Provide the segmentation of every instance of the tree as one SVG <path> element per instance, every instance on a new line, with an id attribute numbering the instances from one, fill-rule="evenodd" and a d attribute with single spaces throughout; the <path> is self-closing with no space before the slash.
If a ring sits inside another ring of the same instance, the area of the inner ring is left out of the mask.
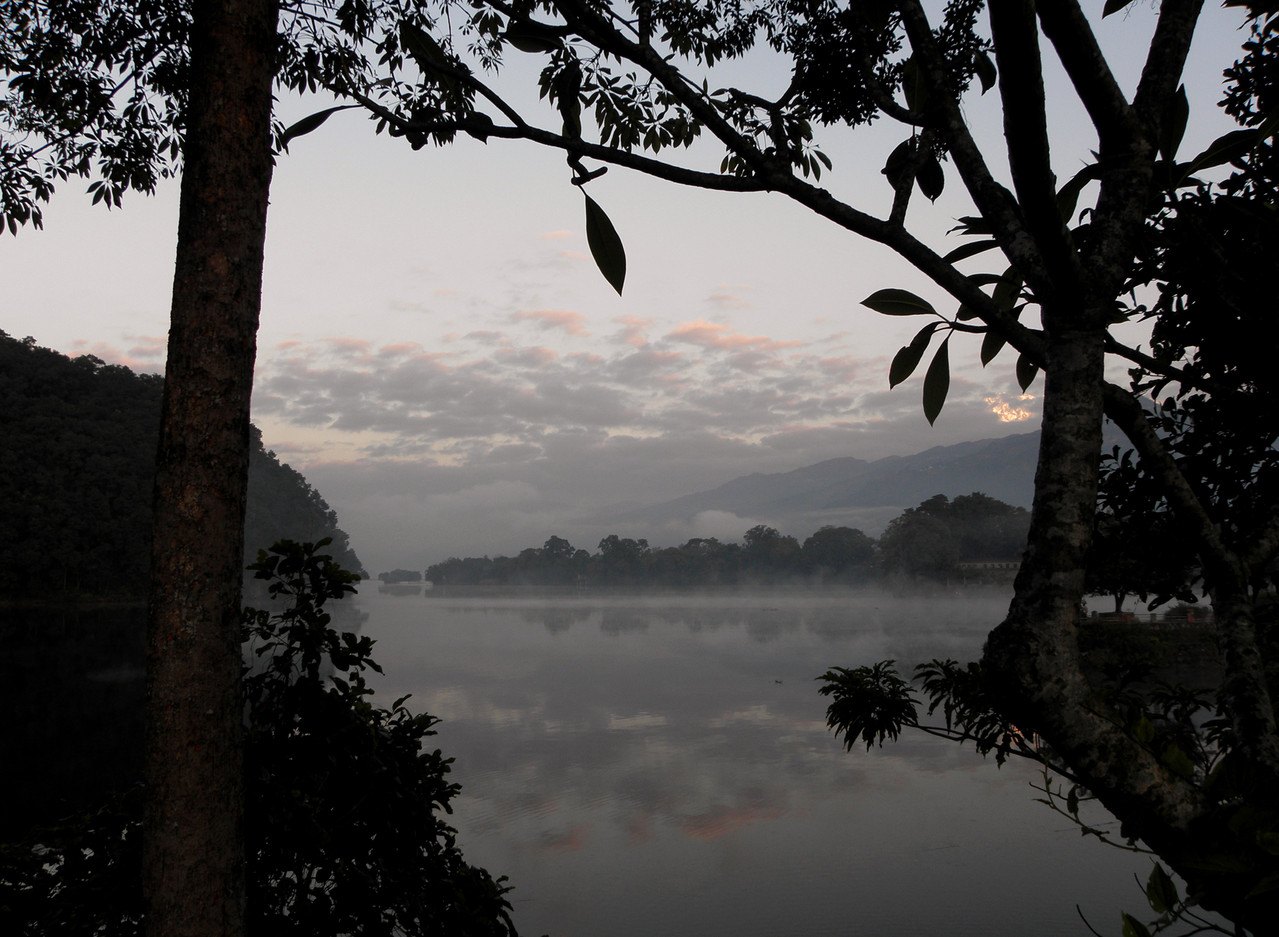
<path id="1" fill-rule="evenodd" d="M 558 110 L 559 131 L 535 127 L 465 66 L 449 37 L 430 44 L 431 107 L 388 90 L 363 101 L 388 127 L 415 144 L 434 133 L 525 139 L 565 150 L 579 186 L 599 175 L 582 162 L 591 158 L 683 184 L 724 191 L 774 191 L 855 234 L 887 245 L 960 305 L 949 317 L 914 293 L 891 286 L 871 294 L 864 305 L 886 315 L 925 315 L 929 321 L 891 363 L 890 385 L 904 381 L 938 341 L 924 378 L 923 412 L 936 420 L 949 387 L 949 343 L 980 334 L 984 362 L 1011 347 L 1022 386 L 1044 373 L 1041 444 L 1027 545 L 1007 617 L 989 634 L 981 669 L 993 701 L 1019 728 L 1038 733 L 1067 768 L 1210 902 L 1245 927 L 1268 927 L 1268 905 L 1249 891 L 1256 882 L 1202 869 L 1205 847 L 1249 862 L 1257 849 L 1224 831 L 1219 800 L 1108 711 L 1082 668 L 1077 626 L 1097 497 L 1103 415 L 1120 426 L 1163 491 L 1183 536 L 1194 544 L 1214 608 L 1226 676 L 1219 692 L 1233 762 L 1252 780 L 1240 796 L 1246 804 L 1266 803 L 1279 789 L 1279 737 L 1254 623 L 1255 584 L 1279 548 L 1279 500 L 1238 462 L 1224 468 L 1252 509 L 1248 537 L 1218 524 L 1199 464 L 1178 455 L 1176 435 L 1142 403 L 1150 388 L 1174 382 L 1223 411 L 1251 392 L 1237 371 L 1209 368 L 1190 342 L 1168 339 L 1156 355 L 1125 344 L 1112 330 L 1117 322 L 1154 315 L 1156 333 L 1177 308 L 1146 310 L 1126 300 L 1145 261 L 1159 258 L 1157 222 L 1183 189 L 1202 189 L 1204 174 L 1266 146 L 1275 126 L 1262 106 L 1232 108 L 1242 125 L 1183 163 L 1177 159 L 1189 112 L 1182 77 L 1203 0 L 1165 0 L 1156 11 L 1137 86 L 1125 92 L 1102 50 L 1100 29 L 1076 1 L 952 0 L 935 24 L 919 0 L 863 4 L 654 0 L 624 9 L 587 0 L 546 0 L 536 5 L 483 0 L 466 23 L 487 62 L 505 46 L 544 56 L 540 91 Z M 882 217 L 846 203 L 814 183 L 831 162 L 816 146 L 814 125 L 864 126 L 877 118 L 901 124 L 904 138 L 884 167 L 893 202 Z M 1043 53 L 1045 43 L 1060 62 L 1097 136 L 1096 159 L 1063 183 L 1054 174 Z M 906 225 L 916 191 L 933 200 L 957 178 L 975 208 L 958 229 L 972 239 L 949 251 L 930 244 Z M 793 80 L 780 95 L 726 87 L 712 72 L 717 62 L 741 57 L 759 42 L 790 60 Z M 1003 112 L 1005 147 L 978 144 L 965 118 L 964 97 L 997 88 Z M 596 261 L 620 290 L 621 244 L 588 197 L 588 228 Z M 720 173 L 708 172 L 659 156 L 662 150 L 688 146 L 705 132 L 725 147 Z M 460 114 L 444 106 L 444 91 L 469 86 L 505 123 L 472 108 Z M 1108 358 L 1147 375 L 1128 388 L 1107 380 Z M 1272 36 L 1268 3 L 1247 6 L 1255 32 Z M 966 260 L 992 251 L 1002 255 L 993 272 L 969 272 Z M 594 119 L 600 142 L 586 140 L 585 120 Z M 1006 158 L 1010 183 L 999 180 L 997 166 Z M 1220 345 L 1227 361 L 1239 350 L 1228 340 Z M 1127 6 L 1111 0 L 1103 17 Z"/>
<path id="2" fill-rule="evenodd" d="M 860 530 L 843 526 L 825 525 L 805 540 L 801 548 L 803 566 L 809 573 L 824 577 L 845 578 L 855 576 L 868 570 L 874 559 L 874 542 Z"/>
<path id="3" fill-rule="evenodd" d="M 878 543 L 880 567 L 885 571 L 912 577 L 924 577 L 944 580 L 955 573 L 960 556 L 955 537 L 946 523 L 938 517 L 925 512 L 908 512 L 891 521 Z"/>
<path id="4" fill-rule="evenodd" d="M 117 206 L 126 190 L 152 191 L 158 178 L 183 168 L 174 288 L 154 500 L 148 668 L 148 804 L 144 868 L 148 929 L 161 935 L 243 933 L 243 804 L 241 767 L 238 614 L 249 434 L 248 414 L 260 297 L 266 212 L 272 169 L 272 90 L 276 79 L 285 87 L 313 89 L 321 83 L 339 94 L 368 87 L 373 54 L 391 75 L 402 65 L 397 32 L 426 22 L 410 0 L 310 4 L 275 0 L 16 0 L 4 4 L 0 67 L 8 83 L 0 112 L 0 226 L 42 225 L 40 206 L 70 176 L 99 176 L 88 187 L 95 201 Z M 322 117 L 276 134 L 281 144 L 323 121 Z"/>

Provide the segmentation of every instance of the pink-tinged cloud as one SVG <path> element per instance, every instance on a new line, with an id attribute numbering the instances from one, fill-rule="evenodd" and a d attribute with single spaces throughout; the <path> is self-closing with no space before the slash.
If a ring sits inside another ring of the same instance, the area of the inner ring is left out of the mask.
<path id="1" fill-rule="evenodd" d="M 638 348 L 643 347 L 648 344 L 647 335 L 647 329 L 652 326 L 654 320 L 650 318 L 634 316 L 623 316 L 614 319 L 623 326 L 618 335 L 619 340 Z"/>
<path id="2" fill-rule="evenodd" d="M 322 340 L 334 350 L 350 353 L 368 354 L 370 346 L 367 340 L 350 337 L 329 337 Z"/>
<path id="3" fill-rule="evenodd" d="M 163 369 L 163 360 L 154 360 L 163 356 L 164 344 L 157 348 L 150 346 L 136 347 L 125 353 L 114 346 L 101 342 L 90 343 L 84 340 L 77 340 L 72 346 L 75 350 L 70 352 L 69 357 L 79 357 L 83 355 L 91 355 L 107 364 L 120 365 L 135 371 L 156 373 Z"/>
<path id="4" fill-rule="evenodd" d="M 503 332 L 491 330 L 475 330 L 465 334 L 465 338 L 485 344 L 505 346 L 509 345 L 509 341 Z"/>
<path id="5" fill-rule="evenodd" d="M 762 336 L 750 336 L 734 332 L 726 325 L 699 320 L 680 324 L 665 336 L 668 339 L 720 350 L 737 351 L 748 349 L 756 351 L 770 351 L 799 346 L 802 342 L 791 340 L 781 341 Z"/>
<path id="6" fill-rule="evenodd" d="M 738 309 L 751 308 L 752 304 L 741 296 L 735 293 L 721 290 L 711 294 L 708 298 L 709 303 L 721 309 Z"/>
<path id="7" fill-rule="evenodd" d="M 378 351 L 379 357 L 386 358 L 398 357 L 417 354 L 422 351 L 422 346 L 419 342 L 407 341 L 405 342 L 394 343 L 383 345 Z"/>
<path id="8" fill-rule="evenodd" d="M 502 348 L 495 352 L 494 357 L 503 363 L 519 365 L 532 368 L 539 368 L 550 364 L 557 360 L 558 354 L 554 350 L 544 347 L 527 347 L 519 349 Z"/>
<path id="9" fill-rule="evenodd" d="M 574 260 L 587 260 L 591 259 L 589 255 L 578 251 L 562 250 L 558 252 L 558 256 Z"/>
<path id="10" fill-rule="evenodd" d="M 283 351 L 303 346 L 303 342 L 295 339 L 293 340 L 287 340 L 280 342 L 275 345 L 275 349 L 278 351 Z"/>
<path id="11" fill-rule="evenodd" d="M 513 314 L 512 319 L 516 321 L 527 321 L 532 322 L 545 330 L 560 329 L 570 335 L 590 335 L 584 324 L 587 319 L 579 312 L 569 310 L 547 309 L 519 311 Z"/>
<path id="12" fill-rule="evenodd" d="M 573 232 L 569 230 L 558 230 L 554 231 L 546 232 L 538 236 L 542 239 L 565 239 L 573 236 Z"/>
<path id="13" fill-rule="evenodd" d="M 818 358 L 817 365 L 823 373 L 844 382 L 851 382 L 858 376 L 862 361 L 849 356 Z"/>

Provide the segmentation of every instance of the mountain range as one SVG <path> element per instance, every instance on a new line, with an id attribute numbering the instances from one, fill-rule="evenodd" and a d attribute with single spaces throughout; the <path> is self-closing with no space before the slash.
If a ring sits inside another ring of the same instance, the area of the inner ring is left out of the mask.
<path id="1" fill-rule="evenodd" d="M 715 488 L 654 505 L 609 514 L 594 520 L 624 529 L 685 525 L 707 512 L 720 512 L 758 521 L 801 537 L 826 524 L 852 526 L 875 537 L 901 511 L 939 493 L 951 497 L 978 492 L 1016 506 L 1030 508 L 1040 433 L 1034 432 L 931 448 L 913 455 L 888 457 L 871 461 L 851 457 L 835 458 L 783 473 L 757 473 L 737 478 Z"/>

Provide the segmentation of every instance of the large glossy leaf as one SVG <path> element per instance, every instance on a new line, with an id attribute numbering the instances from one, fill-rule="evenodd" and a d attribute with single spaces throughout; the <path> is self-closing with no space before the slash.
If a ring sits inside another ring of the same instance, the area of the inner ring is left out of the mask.
<path id="1" fill-rule="evenodd" d="M 1148 879 L 1146 890 L 1148 902 L 1155 913 L 1162 914 L 1175 908 L 1179 901 L 1178 889 L 1175 883 L 1160 864 L 1156 862 Z"/>
<path id="2" fill-rule="evenodd" d="M 1086 166 L 1077 173 L 1058 190 L 1057 199 L 1062 218 L 1069 222 L 1074 214 L 1081 191 L 1088 182 L 1100 178 L 1100 166 L 1097 162 Z"/>
<path id="3" fill-rule="evenodd" d="M 947 263 L 955 263 L 959 261 L 992 249 L 998 246 L 998 242 L 993 239 L 983 239 L 961 245 L 943 256 L 942 260 Z"/>
<path id="4" fill-rule="evenodd" d="M 936 201 L 944 189 L 945 177 L 943 169 L 939 161 L 935 157 L 927 156 L 919 167 L 916 173 L 916 182 L 923 194 L 931 201 Z"/>
<path id="5" fill-rule="evenodd" d="M 995 85 L 997 77 L 996 66 L 987 53 L 981 52 L 974 59 L 974 69 L 980 83 L 981 92 L 983 95 Z"/>
<path id="6" fill-rule="evenodd" d="M 914 149 L 914 139 L 910 138 L 897 145 L 890 154 L 881 172 L 887 177 L 890 184 L 894 189 L 898 188 L 908 169 Z"/>
<path id="7" fill-rule="evenodd" d="M 933 321 L 919 331 L 909 344 L 899 349 L 890 365 L 889 376 L 890 389 L 907 379 L 915 370 L 928 346 L 932 336 L 942 323 Z"/>
<path id="8" fill-rule="evenodd" d="M 925 375 L 923 387 L 923 408 L 924 414 L 930 425 L 934 424 L 944 404 L 949 389 L 950 377 L 948 354 L 949 336 L 938 349 Z"/>
<path id="9" fill-rule="evenodd" d="M 1019 297 L 1023 284 L 1023 278 L 1019 275 L 1014 267 L 1010 266 L 1001 277 L 992 294 L 992 298 L 1000 309 L 1011 310 Z"/>
<path id="10" fill-rule="evenodd" d="M 1023 354 L 1019 356 L 1016 366 L 1016 376 L 1021 389 L 1024 393 L 1035 378 L 1039 370 L 1037 365 Z"/>
<path id="11" fill-rule="evenodd" d="M 1242 156 L 1251 150 L 1263 138 L 1257 129 L 1243 129 L 1229 132 L 1219 137 L 1184 167 L 1183 178 L 1201 170 L 1222 165 Z"/>
<path id="12" fill-rule="evenodd" d="M 626 259 L 624 246 L 611 221 L 601 207 L 583 190 L 586 206 L 586 229 L 588 245 L 599 270 L 618 293 L 622 293 L 626 272 Z"/>
<path id="13" fill-rule="evenodd" d="M 280 145 L 285 148 L 291 140 L 314 131 L 326 121 L 329 116 L 338 111 L 359 106 L 357 105 L 340 105 L 325 109 L 305 117 L 288 127 L 280 137 Z"/>
<path id="14" fill-rule="evenodd" d="M 1121 912 L 1122 925 L 1122 931 L 1123 937 L 1151 937 L 1150 932 L 1147 927 L 1135 918 L 1125 912 Z"/>
<path id="15" fill-rule="evenodd" d="M 983 366 L 987 365 L 991 361 L 995 358 L 1007 342 L 1003 337 L 994 331 L 988 330 L 984 335 L 980 353 L 980 359 Z"/>
<path id="16" fill-rule="evenodd" d="M 894 288 L 886 288 L 877 291 L 862 301 L 862 305 L 882 314 L 894 316 L 904 316 L 926 314 L 939 315 L 934 307 L 924 299 L 908 291 Z"/>

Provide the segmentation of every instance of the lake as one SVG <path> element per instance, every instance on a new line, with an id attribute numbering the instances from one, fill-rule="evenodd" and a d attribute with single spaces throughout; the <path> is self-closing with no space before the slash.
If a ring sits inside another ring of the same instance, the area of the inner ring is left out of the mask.
<path id="1" fill-rule="evenodd" d="M 453 821 L 468 859 L 510 879 L 515 921 L 522 933 L 569 937 L 827 935 L 964 935 L 1087 934 L 1075 904 L 1102 933 L 1119 933 L 1120 909 L 1142 915 L 1149 858 L 1104 846 L 1035 800 L 1042 774 L 1024 762 L 997 767 L 966 747 L 916 734 L 881 750 L 846 752 L 825 726 L 825 702 L 814 679 L 831 666 L 854 666 L 892 657 L 907 665 L 937 657 L 973 658 L 1007 604 L 1007 595 L 974 593 L 907 600 L 870 592 L 558 599 L 458 597 L 366 582 L 354 602 L 385 673 L 371 681 L 384 703 L 411 692 L 410 708 L 440 716 L 438 741 L 462 787 Z"/>

